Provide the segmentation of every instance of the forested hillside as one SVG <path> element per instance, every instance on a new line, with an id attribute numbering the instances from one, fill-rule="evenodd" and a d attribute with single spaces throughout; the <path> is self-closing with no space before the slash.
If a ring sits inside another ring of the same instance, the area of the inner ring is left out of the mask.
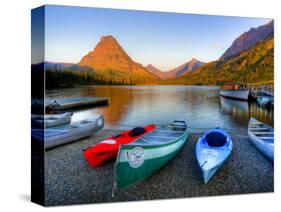
<path id="1" fill-rule="evenodd" d="M 196 85 L 219 85 L 225 82 L 234 81 L 242 83 L 253 83 L 263 81 L 268 81 L 273 80 L 274 76 L 274 46 L 273 37 L 271 37 L 259 43 L 258 43 L 249 49 L 243 52 L 236 56 L 225 59 L 214 61 L 206 64 L 197 69 L 196 71 L 188 75 L 179 77 L 179 78 L 163 81 L 160 83 L 165 84 L 173 84 Z"/>

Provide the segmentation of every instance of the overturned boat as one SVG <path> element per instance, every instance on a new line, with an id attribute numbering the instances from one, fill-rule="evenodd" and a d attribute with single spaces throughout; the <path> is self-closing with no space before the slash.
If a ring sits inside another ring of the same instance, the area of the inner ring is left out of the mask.
<path id="1" fill-rule="evenodd" d="M 38 141 L 43 142 L 44 142 L 44 145 L 45 149 L 48 149 L 56 147 L 65 144 L 76 141 L 83 138 L 88 137 L 95 133 L 104 127 L 104 119 L 102 115 L 101 115 L 95 118 L 89 119 L 88 119 L 72 123 L 68 125 L 64 125 L 51 128 L 41 129 L 32 128 L 32 138 Z"/>
<path id="2" fill-rule="evenodd" d="M 54 127 L 62 125 L 68 124 L 71 122 L 71 118 L 73 114 L 72 112 L 64 112 L 66 113 L 50 114 L 46 114 L 42 115 L 34 114 L 31 115 L 31 120 L 32 126 L 43 128 L 45 127 L 46 128 Z"/>

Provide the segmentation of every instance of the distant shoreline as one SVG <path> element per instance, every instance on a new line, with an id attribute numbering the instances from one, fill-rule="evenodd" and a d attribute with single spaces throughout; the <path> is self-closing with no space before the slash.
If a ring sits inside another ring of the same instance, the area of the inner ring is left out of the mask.
<path id="1" fill-rule="evenodd" d="M 82 85 L 64 86 L 64 85 L 56 87 L 50 87 L 46 88 L 47 90 L 56 89 L 64 89 L 71 88 L 88 87 L 103 86 L 107 87 L 106 86 L 114 87 L 114 86 L 119 87 L 136 86 L 134 87 L 140 86 L 138 87 L 148 86 L 152 87 L 167 86 L 172 86 L 170 87 L 178 86 L 182 86 L 199 87 L 219 87 L 222 85 L 197 85 L 177 84 L 152 84 L 154 85 L 148 84 L 130 85 L 125 85 L 111 84 L 113 85 L 105 84 L 90 84 L 86 85 Z M 266 81 L 268 82 L 262 81 L 264 82 L 251 83 L 247 83 L 245 84 L 252 85 L 256 85 L 269 84 L 273 84 L 274 86 L 274 82 L 273 80 L 271 81 Z"/>

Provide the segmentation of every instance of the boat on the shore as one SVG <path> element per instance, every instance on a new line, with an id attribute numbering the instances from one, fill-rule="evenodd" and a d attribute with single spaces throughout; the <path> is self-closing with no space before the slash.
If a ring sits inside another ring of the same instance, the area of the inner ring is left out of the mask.
<path id="1" fill-rule="evenodd" d="M 152 175 L 161 168 L 169 162 L 182 148 L 186 142 L 189 134 L 187 128 L 186 121 L 174 121 L 173 123 L 157 128 L 131 143 L 120 146 L 117 158 L 115 169 L 115 186 L 120 189 L 123 189 L 133 185 L 143 180 Z"/>
<path id="2" fill-rule="evenodd" d="M 87 162 L 93 167 L 97 167 L 101 165 L 105 162 L 111 159 L 116 158 L 120 145 L 125 144 L 131 143 L 132 142 L 144 135 L 154 130 L 157 127 L 154 125 L 148 125 L 144 127 L 137 127 L 133 129 L 119 134 L 106 139 L 93 146 L 88 148 L 83 151 L 83 154 Z"/>
<path id="3" fill-rule="evenodd" d="M 58 126 L 68 124 L 71 122 L 71 118 L 73 114 L 72 112 L 64 112 L 66 113 L 50 114 L 41 115 L 37 114 L 32 114 L 31 116 L 31 120 L 32 126 L 36 127 L 45 128 L 55 127 Z"/>
<path id="4" fill-rule="evenodd" d="M 207 184 L 213 176 L 229 157 L 232 151 L 233 147 L 233 143 L 231 138 L 227 132 L 219 128 L 217 128 L 209 131 L 199 138 L 196 147 L 196 156 L 200 169 L 202 173 L 204 183 Z"/>
<path id="5" fill-rule="evenodd" d="M 252 144 L 264 155 L 270 160 L 273 161 L 274 159 L 274 129 L 270 126 L 263 123 L 253 118 L 250 118 L 248 128 L 248 135 Z"/>
<path id="6" fill-rule="evenodd" d="M 32 131 L 32 135 L 33 139 L 38 140 L 36 141 L 44 142 L 44 145 L 45 149 L 48 149 L 56 147 L 65 144 L 76 141 L 83 138 L 88 137 L 95 133 L 104 127 L 104 118 L 101 114 L 100 116 L 90 119 L 75 122 L 68 125 L 64 125 L 50 128 L 43 129 L 39 129 L 33 128 Z"/>
<path id="7" fill-rule="evenodd" d="M 248 101 L 249 95 L 249 90 L 245 89 L 242 88 L 242 86 L 236 83 L 226 83 L 221 87 L 220 94 L 223 97 L 238 100 L 244 101 Z"/>

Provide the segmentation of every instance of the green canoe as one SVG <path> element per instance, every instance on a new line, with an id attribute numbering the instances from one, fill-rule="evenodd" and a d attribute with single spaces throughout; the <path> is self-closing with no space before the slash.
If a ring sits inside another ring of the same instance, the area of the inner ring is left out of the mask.
<path id="1" fill-rule="evenodd" d="M 120 146 L 116 162 L 115 171 L 115 187 L 118 189 L 123 189 L 133 185 L 145 179 L 153 174 L 167 163 L 179 152 L 186 142 L 188 137 L 187 125 L 186 125 L 185 121 L 174 121 L 173 123 L 157 128 L 153 131 L 140 138 L 132 143 Z"/>

